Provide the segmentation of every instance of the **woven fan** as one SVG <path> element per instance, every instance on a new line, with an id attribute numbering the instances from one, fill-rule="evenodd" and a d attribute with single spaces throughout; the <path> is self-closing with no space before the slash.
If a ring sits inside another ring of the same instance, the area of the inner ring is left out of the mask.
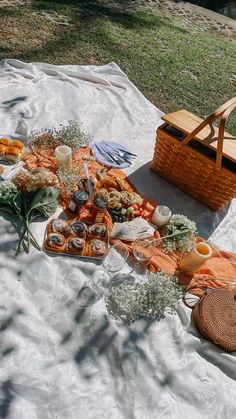
<path id="1" fill-rule="evenodd" d="M 193 317 L 195 324 L 201 335 L 216 345 L 229 352 L 236 351 L 236 291 L 231 291 L 224 289 L 215 289 L 205 294 L 194 307 L 193 312 Z"/>

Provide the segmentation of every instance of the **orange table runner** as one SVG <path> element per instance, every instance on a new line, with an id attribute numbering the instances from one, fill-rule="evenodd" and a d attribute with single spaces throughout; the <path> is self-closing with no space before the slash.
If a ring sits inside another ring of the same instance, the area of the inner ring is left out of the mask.
<path id="1" fill-rule="evenodd" d="M 212 288 L 230 286 L 233 278 L 236 278 L 236 254 L 217 250 L 213 247 L 213 256 L 205 262 L 203 266 L 193 275 L 189 276 L 182 273 L 179 277 L 180 284 L 189 285 L 191 292 L 199 296 L 204 292 L 203 288 L 214 287 Z M 25 155 L 24 159 L 26 167 L 30 170 L 37 167 L 43 167 L 55 172 L 56 168 L 54 154 L 54 149 L 45 149 L 41 148 L 41 150 L 32 150 Z M 148 266 L 151 271 L 156 271 L 160 269 L 169 274 L 174 274 L 178 266 L 177 262 L 180 255 L 175 253 L 167 254 L 157 247 L 152 254 L 151 262 Z M 107 170 L 108 187 L 112 185 L 117 178 L 122 179 L 124 189 L 130 192 L 136 192 L 135 188 L 129 181 L 124 172 L 118 169 L 112 168 Z M 73 153 L 72 167 L 76 168 L 82 165 L 83 156 L 87 155 L 91 155 L 91 147 L 84 147 Z M 150 221 L 153 212 L 158 203 L 154 201 L 144 198 L 144 218 Z M 68 208 L 68 202 L 63 191 L 63 184 L 62 187 L 62 192 L 60 200 L 61 205 L 70 219 L 72 215 Z M 98 170 L 105 167 L 95 161 L 86 161 L 90 173 L 94 173 Z M 82 219 L 89 219 L 91 212 L 91 204 L 87 204 L 85 208 L 78 218 Z M 108 211 L 104 220 L 108 226 L 110 232 L 112 228 L 112 221 Z M 132 253 L 132 243 L 128 244 L 117 240 L 113 240 L 128 248 L 131 255 Z M 159 234 L 157 230 L 154 235 L 158 238 Z M 99 181 L 96 186 L 99 187 Z M 201 240 L 199 237 L 197 240 Z"/>

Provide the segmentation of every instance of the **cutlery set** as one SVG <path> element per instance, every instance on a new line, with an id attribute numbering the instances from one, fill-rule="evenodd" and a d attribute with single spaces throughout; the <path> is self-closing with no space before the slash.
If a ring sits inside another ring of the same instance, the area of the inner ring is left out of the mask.
<path id="1" fill-rule="evenodd" d="M 137 155 L 128 151 L 125 146 L 114 142 L 108 141 L 95 142 L 92 147 L 94 155 L 99 162 L 108 166 L 118 167 L 122 167 L 122 168 L 130 166 Z"/>

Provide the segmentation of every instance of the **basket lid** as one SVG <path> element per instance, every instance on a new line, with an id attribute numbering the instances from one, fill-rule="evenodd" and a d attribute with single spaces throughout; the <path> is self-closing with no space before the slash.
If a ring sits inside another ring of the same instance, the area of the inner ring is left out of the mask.
<path id="1" fill-rule="evenodd" d="M 199 117 L 192 113 L 183 109 L 178 111 L 161 116 L 163 120 L 186 134 L 190 133 L 197 127 L 198 127 L 203 120 Z M 208 146 L 217 152 L 217 141 L 219 129 L 213 125 L 214 131 L 213 135 L 211 139 L 207 139 L 211 133 L 211 129 L 209 125 L 201 130 L 195 137 L 196 140 Z M 223 155 L 227 157 L 232 161 L 236 162 L 236 144 L 235 137 L 225 131 L 224 136 L 223 151 Z"/>
<path id="2" fill-rule="evenodd" d="M 217 289 L 209 292 L 194 306 L 194 317 L 195 323 L 200 332 L 208 339 L 217 345 L 229 351 L 236 351 L 236 294 L 228 290 Z"/>

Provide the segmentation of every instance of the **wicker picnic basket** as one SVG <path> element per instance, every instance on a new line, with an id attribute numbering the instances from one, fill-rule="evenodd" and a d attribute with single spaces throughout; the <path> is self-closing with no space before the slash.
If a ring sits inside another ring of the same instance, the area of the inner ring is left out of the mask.
<path id="1" fill-rule="evenodd" d="M 225 131 L 225 124 L 228 117 L 231 112 L 236 106 L 236 96 L 223 105 L 219 107 L 216 111 L 204 120 L 188 111 L 184 110 L 177 111 L 163 116 L 164 123 L 157 130 L 156 144 L 151 168 L 166 179 L 208 206 L 210 208 L 215 211 L 222 207 L 236 195 L 236 137 L 229 134 Z M 219 128 L 212 125 L 218 118 L 220 121 Z"/>
<path id="2" fill-rule="evenodd" d="M 206 293 L 193 308 L 193 317 L 195 325 L 203 337 L 225 350 L 231 352 L 236 350 L 236 292 L 224 289 L 215 289 Z"/>

